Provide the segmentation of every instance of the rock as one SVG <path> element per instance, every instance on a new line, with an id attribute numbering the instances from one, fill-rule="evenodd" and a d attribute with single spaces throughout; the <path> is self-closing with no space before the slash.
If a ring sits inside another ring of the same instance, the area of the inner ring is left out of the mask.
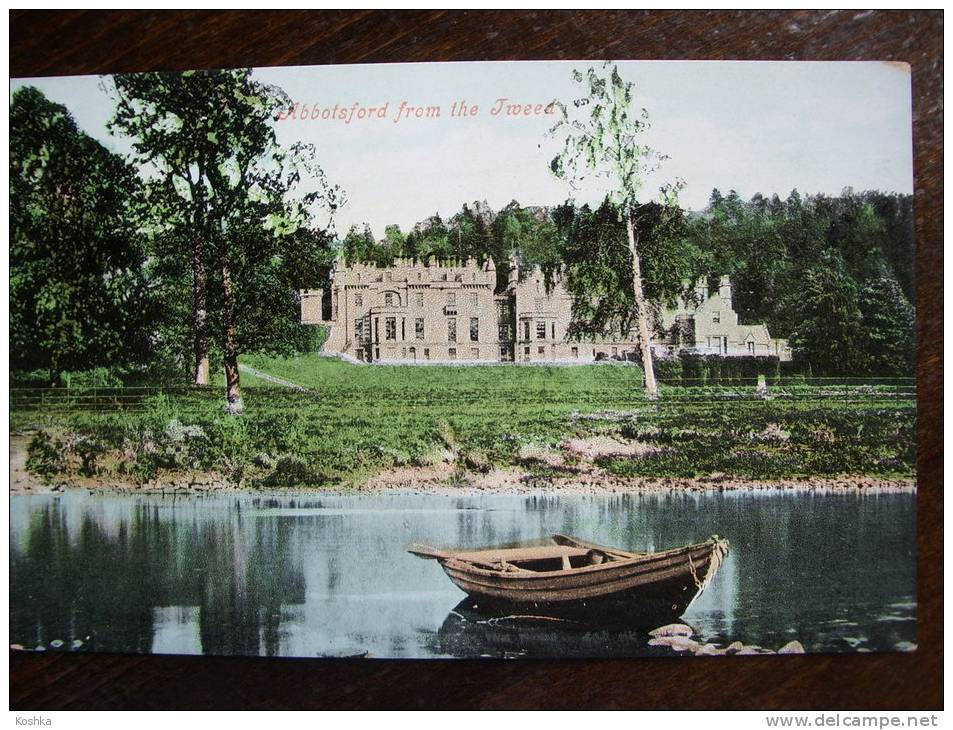
<path id="1" fill-rule="evenodd" d="M 805 650 L 802 644 L 796 640 L 792 640 L 780 648 L 777 653 L 780 654 L 804 654 Z"/>
<path id="2" fill-rule="evenodd" d="M 84 643 L 81 639 L 74 639 L 71 644 L 71 648 L 73 649 L 77 649 L 82 647 Z"/>
<path id="3" fill-rule="evenodd" d="M 690 651 L 694 652 L 700 646 L 699 643 L 686 636 L 681 635 L 677 636 L 666 636 L 654 638 L 648 642 L 650 646 L 666 646 L 677 652 Z"/>
<path id="4" fill-rule="evenodd" d="M 57 649 L 63 647 L 64 643 L 62 640 L 57 639 L 50 641 L 50 646 Z"/>
<path id="5" fill-rule="evenodd" d="M 757 655 L 762 653 L 755 648 L 749 646 L 745 646 L 740 650 L 736 652 L 736 655 Z"/>
<path id="6" fill-rule="evenodd" d="M 695 656 L 708 656 L 725 655 L 726 650 L 718 648 L 718 646 L 714 644 L 702 644 L 695 652 Z"/>
<path id="7" fill-rule="evenodd" d="M 656 638 L 661 637 L 673 637 L 678 636 L 689 637 L 695 633 L 692 628 L 684 624 L 678 623 L 673 623 L 656 628 L 649 632 L 649 635 Z"/>
<path id="8" fill-rule="evenodd" d="M 23 645 L 14 643 L 15 644 L 10 644 L 10 650 L 21 651 L 25 650 L 25 647 Z"/>
<path id="9" fill-rule="evenodd" d="M 894 645 L 894 649 L 898 651 L 909 652 L 916 651 L 918 647 L 917 644 L 907 641 L 898 642 Z"/>
<path id="10" fill-rule="evenodd" d="M 732 643 L 725 649 L 726 653 L 736 653 L 740 651 L 745 648 L 741 641 L 736 641 Z"/>

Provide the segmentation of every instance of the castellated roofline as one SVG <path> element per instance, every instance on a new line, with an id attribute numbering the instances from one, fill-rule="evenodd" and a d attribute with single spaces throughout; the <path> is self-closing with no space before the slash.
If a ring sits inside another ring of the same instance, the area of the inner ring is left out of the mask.
<path id="1" fill-rule="evenodd" d="M 392 270 L 401 268 L 430 269 L 490 270 L 495 272 L 496 268 L 493 258 L 489 257 L 481 267 L 476 258 L 470 257 L 465 259 L 452 257 L 444 259 L 439 259 L 433 256 L 422 258 L 403 257 L 395 258 L 391 264 L 383 265 L 378 262 L 355 262 L 350 264 L 346 263 L 343 257 L 339 255 L 335 261 L 333 270 Z"/>
<path id="2" fill-rule="evenodd" d="M 383 265 L 373 262 L 356 262 L 349 265 L 339 256 L 332 271 L 331 282 L 332 289 L 336 286 L 364 286 L 372 284 L 403 283 L 409 285 L 449 283 L 490 285 L 495 287 L 496 279 L 496 267 L 492 259 L 488 258 L 481 266 L 475 258 L 460 259 L 454 258 L 440 260 L 435 257 L 429 257 L 425 259 L 407 258 L 396 258 L 391 265 Z"/>
<path id="3" fill-rule="evenodd" d="M 539 268 L 530 266 L 522 279 L 513 259 L 506 292 L 497 293 L 496 267 L 491 258 L 480 265 L 475 258 L 441 260 L 431 257 L 424 259 L 399 258 L 390 267 L 364 262 L 349 265 L 340 257 L 335 264 L 329 288 L 301 291 L 301 322 L 330 327 L 322 351 L 367 362 L 590 362 L 600 359 L 637 359 L 639 346 L 634 332 L 620 333 L 617 339 L 570 340 L 574 304 L 565 284 L 563 271 L 557 271 L 548 287 Z M 656 357 L 671 357 L 681 351 L 723 355 L 773 355 L 790 360 L 790 350 L 785 340 L 772 338 L 765 324 L 741 325 L 731 303 L 731 281 L 724 275 L 710 291 L 705 278 L 694 283 L 695 294 L 671 307 L 660 307 L 658 322 L 651 340 Z"/>

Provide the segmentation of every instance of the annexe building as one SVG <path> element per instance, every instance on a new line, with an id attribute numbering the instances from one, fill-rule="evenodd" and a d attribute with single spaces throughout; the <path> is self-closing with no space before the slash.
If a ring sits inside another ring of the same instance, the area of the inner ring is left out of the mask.
<path id="1" fill-rule="evenodd" d="M 330 330 L 322 351 L 359 362 L 436 363 L 536 362 L 585 363 L 600 359 L 634 359 L 639 351 L 635 330 L 618 339 L 571 341 L 567 335 L 572 318 L 572 300 L 559 277 L 547 289 L 543 274 L 536 268 L 521 278 L 518 267 L 512 266 L 506 291 L 496 294 L 497 275 L 492 259 L 481 266 L 474 260 L 436 263 L 402 259 L 387 269 L 371 264 L 346 265 L 339 259 L 332 272 L 329 292 L 320 289 L 301 291 L 301 320 L 303 324 L 326 325 Z M 730 281 L 724 276 L 716 291 L 699 282 L 694 295 L 680 302 L 678 308 L 661 310 L 652 350 L 656 357 L 676 356 L 680 350 L 729 356 L 774 355 L 786 361 L 792 358 L 786 340 L 772 338 L 764 324 L 741 325 L 732 307 Z"/>

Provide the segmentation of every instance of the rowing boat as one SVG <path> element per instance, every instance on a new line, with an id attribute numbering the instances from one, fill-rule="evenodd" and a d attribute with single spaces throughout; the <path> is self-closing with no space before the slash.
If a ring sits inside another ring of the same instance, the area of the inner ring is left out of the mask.
<path id="1" fill-rule="evenodd" d="M 632 552 L 596 544 L 557 534 L 552 537 L 553 545 L 475 550 L 443 550 L 417 544 L 407 547 L 416 556 L 436 559 L 453 583 L 466 593 L 482 612 L 500 615 L 534 615 L 593 621 L 622 619 L 631 624 L 647 625 L 680 617 L 709 584 L 729 552 L 728 541 L 715 535 L 703 542 L 659 552 Z"/>

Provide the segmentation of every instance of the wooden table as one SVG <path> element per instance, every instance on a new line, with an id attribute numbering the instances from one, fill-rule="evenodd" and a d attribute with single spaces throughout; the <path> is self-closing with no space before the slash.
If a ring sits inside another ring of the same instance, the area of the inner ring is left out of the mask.
<path id="1" fill-rule="evenodd" d="M 244 66 L 447 60 L 592 59 L 895 60 L 913 65 L 919 339 L 919 652 L 909 654 L 565 661 L 321 660 L 11 653 L 11 705 L 21 709 L 316 708 L 576 708 L 941 708 L 942 624 L 942 21 L 942 12 L 804 11 L 783 12 L 561 11 L 512 12 L 388 11 L 307 12 L 11 11 L 11 75 L 26 76 Z"/>

